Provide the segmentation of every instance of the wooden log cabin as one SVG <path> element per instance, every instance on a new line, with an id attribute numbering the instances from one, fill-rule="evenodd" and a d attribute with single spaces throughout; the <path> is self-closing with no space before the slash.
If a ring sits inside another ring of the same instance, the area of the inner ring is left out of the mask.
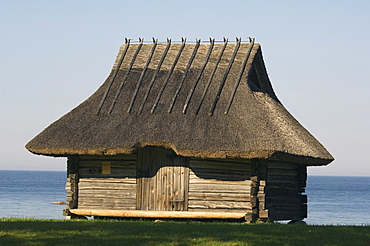
<path id="1" fill-rule="evenodd" d="M 284 107 L 275 94 L 267 74 L 260 45 L 251 39 L 245 43 L 241 40 L 217 42 L 212 39 L 206 42 L 187 43 L 184 39 L 180 42 L 144 42 L 141 38 L 138 43 L 126 39 L 119 52 L 110 75 L 98 90 L 84 102 L 49 126 L 26 145 L 27 149 L 35 154 L 58 157 L 67 157 L 67 207 L 63 213 L 71 217 L 82 216 L 143 218 L 240 219 L 255 221 L 301 220 L 307 217 L 307 198 L 305 194 L 307 167 L 326 165 L 333 161 L 333 157 Z"/>

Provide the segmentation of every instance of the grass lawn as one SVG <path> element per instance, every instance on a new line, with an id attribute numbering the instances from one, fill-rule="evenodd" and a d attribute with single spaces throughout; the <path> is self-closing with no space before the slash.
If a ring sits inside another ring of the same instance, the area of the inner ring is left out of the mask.
<path id="1" fill-rule="evenodd" d="M 316 226 L 276 224 L 272 223 L 264 224 L 253 224 L 217 222 L 160 222 L 156 223 L 151 221 L 113 221 L 91 220 L 50 220 L 28 219 L 12 219 L 0 219 L 0 245 L 97 245 L 101 246 L 106 245 L 301 245 L 370 245 L 370 226 Z"/>

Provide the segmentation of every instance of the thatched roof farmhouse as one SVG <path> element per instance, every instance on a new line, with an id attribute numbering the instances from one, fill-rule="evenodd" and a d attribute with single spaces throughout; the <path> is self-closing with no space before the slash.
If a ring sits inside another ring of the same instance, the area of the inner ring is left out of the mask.
<path id="1" fill-rule="evenodd" d="M 72 175 L 68 181 L 74 191 L 69 189 L 69 205 L 66 213 L 80 215 L 132 217 L 197 217 L 199 212 L 222 218 L 233 213 L 245 214 L 248 221 L 263 218 L 271 220 L 290 219 L 303 219 L 307 213 L 304 191 L 306 176 L 306 166 L 326 165 L 334 160 L 330 154 L 285 108 L 275 94 L 267 74 L 260 45 L 251 40 L 243 43 L 240 38 L 235 42 L 224 41 L 194 42 L 154 42 L 132 42 L 126 39 L 119 52 L 110 75 L 98 90 L 81 104 L 49 126 L 25 146 L 32 153 L 43 155 L 69 157 L 68 174 Z M 169 172 L 163 170 L 171 166 L 176 173 L 176 166 L 181 166 L 182 182 L 179 186 L 182 194 L 182 206 L 167 206 L 175 196 L 166 188 L 179 178 L 175 175 L 172 180 L 160 182 L 158 177 Z M 109 188 L 104 182 L 119 183 L 129 179 L 133 181 L 130 187 L 131 192 L 127 197 L 110 195 Z M 93 179 L 97 182 L 95 189 L 103 190 L 99 199 L 92 192 L 84 194 L 84 182 L 94 188 Z M 243 199 L 229 193 L 241 193 L 236 190 L 228 193 L 227 185 L 247 190 Z M 151 182 L 157 184 L 149 189 L 156 194 L 161 186 L 161 192 L 142 204 L 145 199 L 152 196 L 144 191 Z M 202 186 L 191 186 L 202 182 L 214 187 L 213 191 L 202 190 Z M 131 199 L 131 206 L 117 205 L 120 200 Z M 278 187 L 275 193 L 268 193 L 269 182 Z M 167 156 L 175 156 L 183 160 L 174 165 L 174 158 L 166 160 Z M 293 188 L 297 191 L 288 197 L 282 195 Z M 125 173 L 126 165 L 130 165 L 131 174 Z M 134 213 L 143 210 L 148 213 L 139 215 Z M 142 172 L 151 166 L 153 171 Z M 107 193 L 107 199 L 100 198 Z M 87 169 L 95 169 L 92 174 Z"/>

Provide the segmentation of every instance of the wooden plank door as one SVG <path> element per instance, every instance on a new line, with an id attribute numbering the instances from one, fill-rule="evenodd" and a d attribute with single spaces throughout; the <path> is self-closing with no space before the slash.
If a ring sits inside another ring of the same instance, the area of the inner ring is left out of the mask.
<path id="1" fill-rule="evenodd" d="M 142 210 L 182 211 L 187 210 L 188 204 L 189 165 L 189 160 L 190 159 L 178 156 L 170 149 L 154 147 L 145 147 L 138 152 L 137 189 L 137 209 Z"/>

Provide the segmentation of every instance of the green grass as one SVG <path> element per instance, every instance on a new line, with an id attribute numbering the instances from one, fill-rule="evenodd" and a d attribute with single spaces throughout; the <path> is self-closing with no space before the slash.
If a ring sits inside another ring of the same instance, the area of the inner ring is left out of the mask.
<path id="1" fill-rule="evenodd" d="M 149 221 L 122 221 L 82 220 L 54 220 L 20 219 L 0 219 L 0 245 L 97 245 L 101 246 L 106 245 L 300 245 L 370 245 L 370 226 L 316 226 L 276 224 L 272 223 L 264 224 L 223 223 L 209 222 L 205 223 L 191 222 L 163 222 L 157 223 Z"/>

